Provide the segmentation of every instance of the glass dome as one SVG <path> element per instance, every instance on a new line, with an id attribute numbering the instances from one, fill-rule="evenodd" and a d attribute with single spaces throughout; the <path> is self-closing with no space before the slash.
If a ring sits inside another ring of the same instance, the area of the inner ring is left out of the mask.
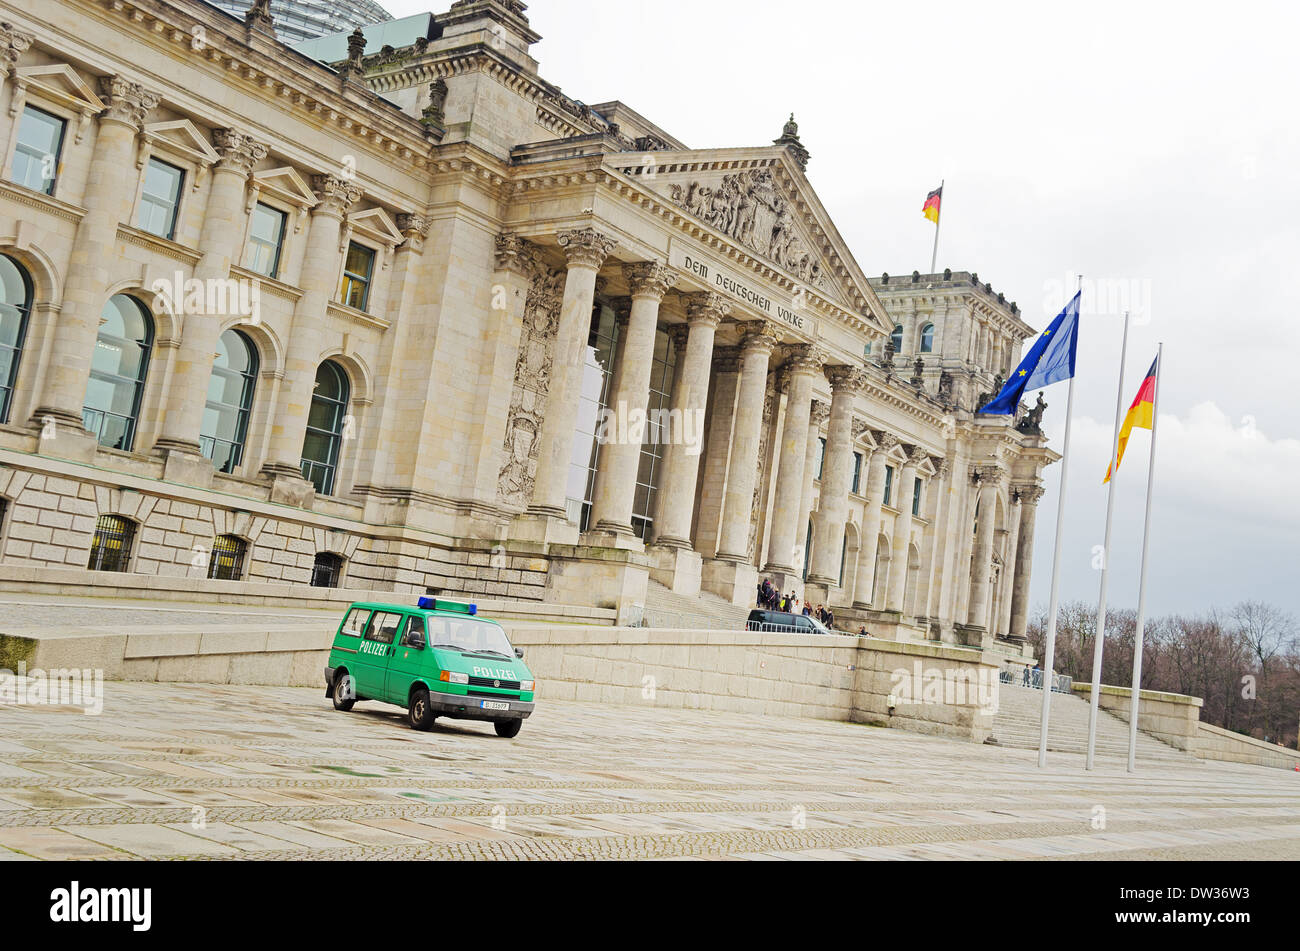
<path id="1" fill-rule="evenodd" d="M 287 45 L 296 43 L 391 20 L 393 16 L 372 0 L 271 0 L 270 8 L 278 38 Z M 215 6 L 242 19 L 252 4 L 252 0 L 208 0 Z"/>

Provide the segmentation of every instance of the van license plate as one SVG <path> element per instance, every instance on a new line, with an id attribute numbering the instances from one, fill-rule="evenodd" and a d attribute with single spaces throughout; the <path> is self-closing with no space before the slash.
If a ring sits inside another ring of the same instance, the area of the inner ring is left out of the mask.
<path id="1" fill-rule="evenodd" d="M 482 701 L 481 708 L 486 710 L 507 711 L 511 710 L 510 703 L 486 701 Z"/>

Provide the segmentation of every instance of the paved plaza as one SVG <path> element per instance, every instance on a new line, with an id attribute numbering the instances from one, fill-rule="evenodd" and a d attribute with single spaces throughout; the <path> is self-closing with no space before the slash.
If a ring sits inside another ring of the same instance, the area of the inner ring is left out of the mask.
<path id="1" fill-rule="evenodd" d="M 1229 764 L 1161 763 L 1128 778 L 1120 761 L 1104 760 L 1093 775 L 1083 772 L 1081 757 L 1058 753 L 1047 773 L 1036 769 L 1035 754 L 836 722 L 774 718 L 544 701 L 516 741 L 500 740 L 487 725 L 440 722 L 430 735 L 409 730 L 397 709 L 369 703 L 351 714 L 336 714 L 319 690 L 109 683 L 101 717 L 57 707 L 0 706 L 0 857 L 7 859 L 560 859 L 564 858 L 827 859 L 1300 859 L 1300 773 Z"/>

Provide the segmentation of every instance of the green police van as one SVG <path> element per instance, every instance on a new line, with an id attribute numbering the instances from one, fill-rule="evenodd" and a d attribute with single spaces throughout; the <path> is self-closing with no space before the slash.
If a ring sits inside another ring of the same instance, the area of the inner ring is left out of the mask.
<path id="1" fill-rule="evenodd" d="M 512 647 L 501 625 L 477 616 L 477 606 L 423 597 L 416 608 L 384 604 L 352 604 L 338 628 L 325 672 L 326 688 L 336 710 L 347 712 L 359 701 L 379 701 L 406 707 L 412 728 L 428 731 L 438 717 L 492 722 L 499 737 L 514 738 L 534 709 L 535 677 L 522 661 L 523 651 Z"/>

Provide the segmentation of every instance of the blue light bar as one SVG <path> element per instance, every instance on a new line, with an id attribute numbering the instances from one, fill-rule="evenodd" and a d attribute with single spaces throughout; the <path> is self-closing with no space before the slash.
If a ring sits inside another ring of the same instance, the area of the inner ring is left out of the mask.
<path id="1" fill-rule="evenodd" d="M 431 597 L 420 597 L 418 604 L 419 609 L 424 610 L 437 610 L 437 600 Z"/>
<path id="2" fill-rule="evenodd" d="M 418 606 L 420 610 L 439 611 L 463 614 L 477 616 L 477 605 L 445 601 L 440 602 L 434 597 L 423 597 L 419 599 Z"/>

